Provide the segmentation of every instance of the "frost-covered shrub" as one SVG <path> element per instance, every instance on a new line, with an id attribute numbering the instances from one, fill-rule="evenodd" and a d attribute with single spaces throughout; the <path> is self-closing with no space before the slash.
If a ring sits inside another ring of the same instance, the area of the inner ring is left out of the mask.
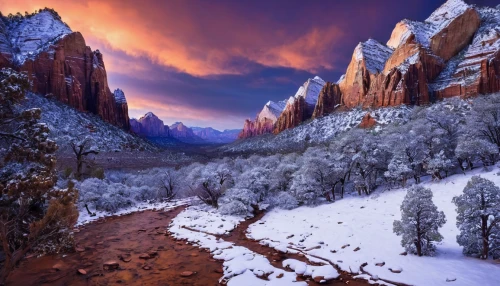
<path id="1" fill-rule="evenodd" d="M 420 256 L 434 254 L 435 248 L 433 242 L 442 240 L 443 238 L 437 230 L 443 226 L 446 221 L 443 211 L 438 211 L 432 200 L 433 195 L 431 190 L 420 186 L 412 186 L 408 191 L 401 206 L 402 219 L 393 222 L 393 230 L 397 235 L 402 236 L 401 244 L 408 252 L 416 254 Z"/>
<path id="2" fill-rule="evenodd" d="M 252 214 L 253 206 L 257 205 L 257 195 L 249 189 L 237 188 L 231 188 L 225 192 L 224 198 L 221 198 L 221 204 L 220 211 L 222 214 L 239 215 L 248 215 Z"/>
<path id="3" fill-rule="evenodd" d="M 280 192 L 275 196 L 269 197 L 265 202 L 271 206 L 272 207 L 288 210 L 296 208 L 299 204 L 297 200 L 294 196 L 287 192 Z"/>
<path id="4" fill-rule="evenodd" d="M 458 159 L 463 170 L 467 168 L 472 170 L 473 165 L 476 160 L 480 160 L 484 166 L 488 166 L 493 164 L 495 160 L 495 156 L 497 155 L 499 151 L 497 146 L 490 142 L 483 139 L 466 137 L 468 138 L 463 138 L 458 144 L 455 150 L 456 155 Z"/>

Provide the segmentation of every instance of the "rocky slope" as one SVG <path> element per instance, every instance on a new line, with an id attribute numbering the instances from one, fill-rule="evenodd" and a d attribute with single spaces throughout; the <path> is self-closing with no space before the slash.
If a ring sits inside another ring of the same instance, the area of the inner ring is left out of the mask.
<path id="1" fill-rule="evenodd" d="M 118 127 L 105 122 L 95 114 L 85 112 L 81 112 L 57 100 L 48 98 L 37 94 L 29 93 L 26 99 L 19 108 L 25 109 L 32 108 L 41 108 L 42 112 L 42 117 L 40 121 L 47 124 L 50 130 L 49 137 L 59 145 L 58 154 L 69 154 L 68 157 L 74 160 L 73 154 L 69 142 L 87 137 L 92 140 L 92 144 L 94 144 L 100 152 L 133 151 L 142 150 L 155 152 L 159 149 L 144 140 Z"/>
<path id="2" fill-rule="evenodd" d="M 50 96 L 81 111 L 89 111 L 100 116 L 104 120 L 112 124 L 127 130 L 129 129 L 128 110 L 127 104 L 123 94 L 116 100 L 108 85 L 107 75 L 102 54 L 97 50 L 93 51 L 87 46 L 83 37 L 79 32 L 74 32 L 62 21 L 60 16 L 54 11 L 49 9 L 44 9 L 39 12 L 25 16 L 1 17 L 0 24 L 0 67 L 11 67 L 22 71 L 26 71 L 33 84 L 32 91 L 38 94 Z"/>
<path id="3" fill-rule="evenodd" d="M 296 97 L 292 98 L 275 121 L 246 121 L 244 129 L 240 137 L 245 138 L 267 133 L 272 129 L 277 134 L 289 128 L 294 127 L 311 118 L 316 118 L 332 112 L 338 107 L 343 110 L 360 106 L 364 108 L 377 108 L 386 106 L 409 105 L 424 105 L 445 98 L 455 96 L 467 97 L 500 91 L 500 8 L 484 8 L 466 4 L 463 0 L 448 0 L 423 22 L 404 20 L 396 25 L 387 43 L 383 44 L 371 39 L 358 45 L 355 49 L 345 74 L 335 83 L 330 82 L 322 85 L 317 100 L 313 102 L 313 97 L 306 98 Z M 312 112 L 310 105 L 315 105 Z"/>

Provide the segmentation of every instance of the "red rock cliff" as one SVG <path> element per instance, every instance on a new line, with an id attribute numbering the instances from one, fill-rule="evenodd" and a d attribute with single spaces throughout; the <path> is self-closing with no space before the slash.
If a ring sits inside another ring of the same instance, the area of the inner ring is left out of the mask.
<path id="1" fill-rule="evenodd" d="M 44 95 L 48 95 L 81 111 L 89 111 L 100 116 L 103 120 L 127 130 L 129 129 L 128 108 L 126 101 L 116 102 L 114 95 L 109 89 L 103 57 L 99 50 L 93 51 L 87 46 L 83 37 L 79 32 L 72 32 L 61 20 L 55 11 L 43 10 L 39 13 L 10 23 L 0 28 L 0 51 L 2 55 L 0 62 L 1 67 L 9 66 L 26 72 L 33 84 L 33 92 Z M 9 41 L 10 37 L 17 37 L 15 42 L 17 46 L 10 45 Z M 32 39 L 27 42 L 21 38 Z"/>

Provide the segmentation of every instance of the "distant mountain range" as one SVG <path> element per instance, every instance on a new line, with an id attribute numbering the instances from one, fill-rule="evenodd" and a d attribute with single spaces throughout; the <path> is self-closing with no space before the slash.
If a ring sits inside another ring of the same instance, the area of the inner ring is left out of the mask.
<path id="1" fill-rule="evenodd" d="M 154 142 L 161 143 L 161 138 L 167 141 L 173 138 L 185 143 L 192 144 L 221 144 L 230 143 L 236 140 L 238 135 L 241 131 L 241 129 L 219 131 L 210 127 L 203 128 L 199 127 L 188 127 L 181 122 L 177 122 L 169 126 L 163 124 L 165 123 L 150 111 L 139 119 L 131 119 L 130 122 L 131 130 L 140 136 L 147 138 L 154 139 Z"/>
<path id="2" fill-rule="evenodd" d="M 344 75 L 337 81 L 325 81 L 317 76 L 309 79 L 299 88 L 295 95 L 278 102 L 268 101 L 253 120 L 247 119 L 238 138 L 247 138 L 269 133 L 277 134 L 328 114 L 357 107 L 368 109 L 391 106 L 408 105 L 426 105 L 441 99 L 456 96 L 463 98 L 500 91 L 500 7 L 481 7 L 468 4 L 462 0 L 449 0 L 422 22 L 404 19 L 396 25 L 386 44 L 370 39 L 357 45 Z M 53 98 L 78 110 L 95 114 L 105 121 L 126 131 L 130 130 L 142 137 L 175 142 L 180 141 L 191 144 L 226 143 L 236 140 L 237 130 L 220 131 L 210 128 L 188 127 L 179 122 L 168 127 L 151 112 L 138 119 L 129 120 L 127 100 L 122 89 L 110 89 L 102 53 L 88 47 L 81 33 L 72 31 L 62 20 L 56 11 L 46 8 L 32 14 L 0 16 L 0 68 L 8 67 L 27 73 L 32 83 L 33 93 Z"/>

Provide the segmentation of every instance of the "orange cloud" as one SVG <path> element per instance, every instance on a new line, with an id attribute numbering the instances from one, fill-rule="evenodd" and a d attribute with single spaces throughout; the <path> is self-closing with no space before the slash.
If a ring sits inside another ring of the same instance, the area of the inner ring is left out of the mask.
<path id="1" fill-rule="evenodd" d="M 342 31 L 334 26 L 322 28 L 310 27 L 297 36 L 283 32 L 284 28 L 264 28 L 269 19 L 252 19 L 253 26 L 222 5 L 212 5 L 209 14 L 201 6 L 211 3 L 196 2 L 196 6 L 184 1 L 170 1 L 162 8 L 156 8 L 155 2 L 99 1 L 70 1 L 48 0 L 42 5 L 54 8 L 74 31 L 80 31 L 84 36 L 88 45 L 95 49 L 105 45 L 134 57 L 144 57 L 155 63 L 197 76 L 225 75 L 230 74 L 246 74 L 250 68 L 234 64 L 232 59 L 239 58 L 269 67 L 284 67 L 315 72 L 320 69 L 333 69 L 333 63 L 331 51 L 342 35 Z M 147 71 L 147 66 L 136 63 L 127 63 L 105 54 L 107 65 L 112 72 L 133 74 Z M 31 0 L 0 0 L 0 5 L 4 14 L 26 11 L 30 12 L 42 7 Z"/>

